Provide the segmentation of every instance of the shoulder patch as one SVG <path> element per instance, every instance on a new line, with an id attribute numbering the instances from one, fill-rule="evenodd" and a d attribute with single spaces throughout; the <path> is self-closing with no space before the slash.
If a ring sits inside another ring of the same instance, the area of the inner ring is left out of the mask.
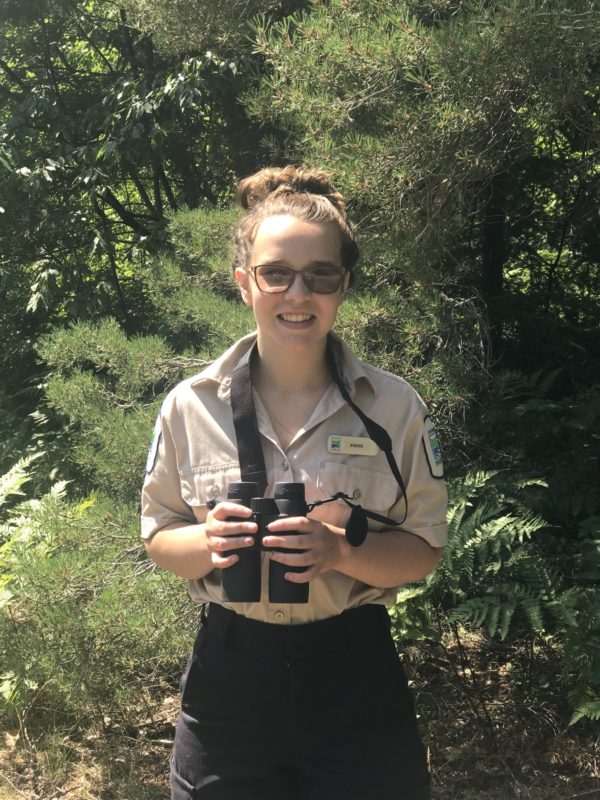
<path id="1" fill-rule="evenodd" d="M 146 474 L 150 474 L 153 470 L 155 463 L 162 432 L 161 419 L 160 413 L 155 423 L 152 435 L 146 463 Z"/>
<path id="2" fill-rule="evenodd" d="M 444 470 L 440 443 L 436 429 L 431 417 L 427 416 L 424 421 L 424 427 L 422 440 L 429 467 L 432 477 L 441 480 L 444 476 Z"/>

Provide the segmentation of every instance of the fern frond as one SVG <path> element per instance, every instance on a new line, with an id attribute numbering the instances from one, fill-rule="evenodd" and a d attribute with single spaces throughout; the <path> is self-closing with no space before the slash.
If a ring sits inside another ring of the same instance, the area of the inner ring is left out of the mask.
<path id="1" fill-rule="evenodd" d="M 0 508 L 4 505 L 9 496 L 16 496 L 23 495 L 21 488 L 30 478 L 28 468 L 38 456 L 34 454 L 25 458 L 20 459 L 9 471 L 0 476 Z"/>
<path id="2" fill-rule="evenodd" d="M 583 718 L 588 718 L 592 720 L 600 720 L 600 700 L 589 700 L 578 705 L 568 725 L 573 725 Z"/>
<path id="3" fill-rule="evenodd" d="M 501 640 L 505 639 L 508 633 L 512 619 L 516 609 L 516 605 L 513 603 L 509 603 L 502 607 L 500 614 L 500 621 L 498 629 L 498 634 Z"/>

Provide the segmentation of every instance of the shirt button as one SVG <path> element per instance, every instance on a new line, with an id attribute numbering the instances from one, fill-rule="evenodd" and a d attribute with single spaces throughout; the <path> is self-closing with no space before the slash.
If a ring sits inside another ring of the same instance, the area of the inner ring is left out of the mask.
<path id="1" fill-rule="evenodd" d="M 357 488 L 353 491 L 352 497 L 356 500 L 360 498 L 362 494 L 361 490 L 358 488 Z"/>
<path id="2" fill-rule="evenodd" d="M 281 464 L 281 468 L 283 471 L 287 471 L 289 469 L 289 465 L 287 461 L 282 461 Z"/>
<path id="3" fill-rule="evenodd" d="M 220 487 L 217 485 L 212 485 L 208 490 L 208 495 L 212 498 L 219 496 L 220 492 Z"/>
<path id="4" fill-rule="evenodd" d="M 285 614 L 283 611 L 279 610 L 274 613 L 274 617 L 276 621 L 281 622 L 286 619 L 285 618 Z"/>

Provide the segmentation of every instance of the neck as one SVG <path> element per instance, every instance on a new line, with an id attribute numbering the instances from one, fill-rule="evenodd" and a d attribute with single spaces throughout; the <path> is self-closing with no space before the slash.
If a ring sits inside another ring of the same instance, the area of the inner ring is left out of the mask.
<path id="1" fill-rule="evenodd" d="M 282 350 L 272 351 L 262 345 L 259 336 L 258 343 L 259 358 L 256 364 L 256 372 L 254 376 L 255 387 L 259 390 L 267 388 L 285 394 L 290 394 L 302 391 L 311 391 L 324 390 L 332 380 L 326 360 L 326 342 L 321 348 L 294 354 Z"/>

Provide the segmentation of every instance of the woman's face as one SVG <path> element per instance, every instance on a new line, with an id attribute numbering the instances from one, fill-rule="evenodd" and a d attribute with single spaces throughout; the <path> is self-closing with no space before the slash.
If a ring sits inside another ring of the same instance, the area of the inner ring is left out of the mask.
<path id="1" fill-rule="evenodd" d="M 236 268 L 235 276 L 245 303 L 252 306 L 257 325 L 260 348 L 291 348 L 298 349 L 322 347 L 335 321 L 338 308 L 342 301 L 348 284 L 349 273 L 345 273 L 340 288 L 332 294 L 320 294 L 309 290 L 298 275 L 284 293 L 267 293 L 260 291 L 249 268 L 260 265 L 278 265 L 290 268 L 298 272 L 317 265 L 333 265 L 341 268 L 341 237 L 334 225 L 308 222 L 289 215 L 279 215 L 265 219 L 259 226 L 250 253 L 247 269 Z"/>

